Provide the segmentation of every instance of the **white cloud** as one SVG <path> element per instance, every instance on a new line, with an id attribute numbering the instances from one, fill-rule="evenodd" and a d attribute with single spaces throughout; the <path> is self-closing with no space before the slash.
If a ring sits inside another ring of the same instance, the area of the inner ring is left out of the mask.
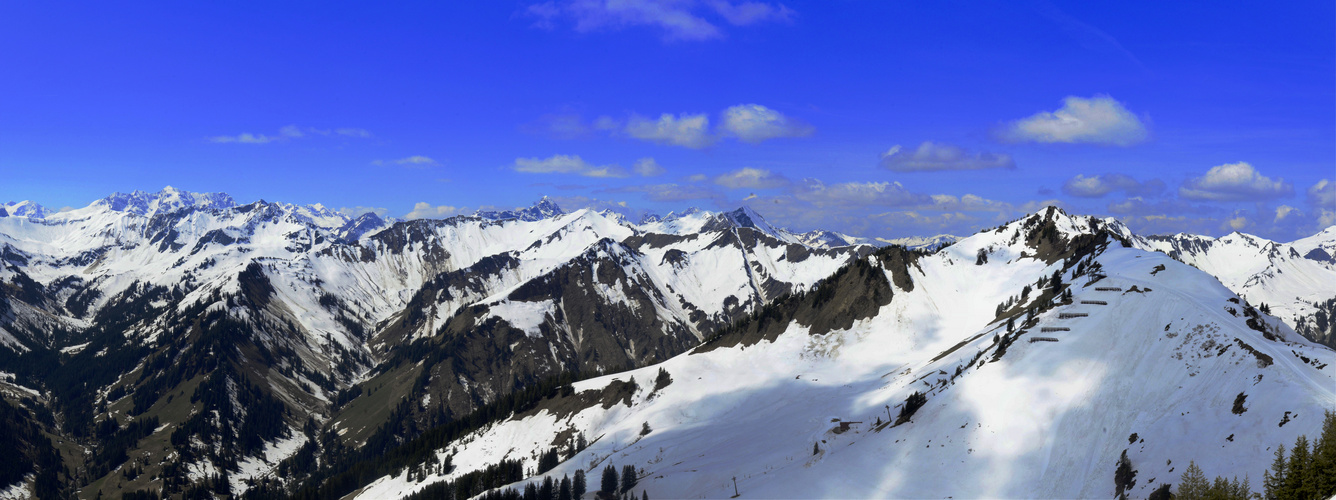
<path id="1" fill-rule="evenodd" d="M 545 115 L 523 129 L 559 139 L 574 139 L 588 136 L 591 132 L 600 131 L 616 136 L 624 136 L 656 143 L 698 149 L 710 147 L 722 139 L 731 138 L 754 144 L 775 138 L 808 136 L 815 130 L 811 126 L 759 104 L 743 104 L 726 108 L 721 114 L 721 123 L 713 126 L 707 113 L 663 113 L 654 118 L 632 113 L 624 122 L 603 114 L 588 124 L 577 114 Z"/>
<path id="2" fill-rule="evenodd" d="M 788 21 L 795 13 L 785 5 L 751 1 L 735 2 L 723 0 L 561 0 L 529 5 L 523 14 L 536 19 L 534 26 L 543 29 L 553 29 L 558 19 L 566 17 L 574 21 L 575 31 L 588 32 L 606 29 L 611 30 L 634 26 L 652 26 L 662 30 L 666 41 L 696 41 L 723 38 L 723 29 L 705 16 L 718 16 L 731 25 L 742 26 L 771 21 Z"/>
<path id="3" fill-rule="evenodd" d="M 657 202 L 674 202 L 694 200 L 707 200 L 711 199 L 720 200 L 724 198 L 721 193 L 706 186 L 694 185 L 681 185 L 673 183 L 664 184 L 629 186 L 603 190 L 609 193 L 643 193 L 649 200 Z"/>
<path id="4" fill-rule="evenodd" d="M 547 158 L 517 158 L 513 166 L 514 171 L 529 173 L 550 173 L 573 174 L 589 177 L 603 178 L 614 177 L 628 177 L 626 171 L 617 165 L 608 165 L 598 166 L 587 163 L 581 157 L 574 155 L 554 155 Z"/>
<path id="5" fill-rule="evenodd" d="M 1272 222 L 1277 224 L 1282 223 L 1290 214 L 1295 213 L 1297 209 L 1294 208 L 1287 205 L 1282 205 L 1276 208 L 1274 221 Z"/>
<path id="6" fill-rule="evenodd" d="M 1215 201 L 1263 201 L 1291 195 L 1293 191 L 1292 185 L 1282 179 L 1273 180 L 1262 175 L 1246 162 L 1239 162 L 1212 167 L 1204 176 L 1187 180 L 1179 189 L 1179 195 L 1185 199 Z"/>
<path id="7" fill-rule="evenodd" d="M 425 167 L 437 165 L 438 162 L 429 157 L 418 155 L 411 156 L 395 160 L 375 160 L 370 163 L 377 166 L 398 165 L 409 167 L 425 168 Z"/>
<path id="8" fill-rule="evenodd" d="M 312 128 L 302 128 L 295 125 L 288 125 L 280 128 L 277 134 L 270 135 L 245 132 L 235 135 L 214 136 L 206 139 L 211 142 L 218 143 L 263 144 L 307 137 L 307 133 L 325 136 L 331 135 L 331 131 Z M 358 138 L 368 138 L 372 135 L 364 129 L 348 128 L 340 128 L 332 132 L 339 135 Z"/>
<path id="9" fill-rule="evenodd" d="M 445 205 L 436 206 L 426 202 L 419 202 L 414 205 L 414 209 L 404 216 L 407 219 L 421 219 L 428 218 L 432 219 L 445 218 L 460 214 L 465 210 L 461 207 L 457 207 Z"/>
<path id="10" fill-rule="evenodd" d="M 545 114 L 533 123 L 525 125 L 521 128 L 527 132 L 538 133 L 552 138 L 565 140 L 583 138 L 590 135 L 591 127 L 585 123 L 579 114 L 571 113 L 561 113 L 559 114 Z"/>
<path id="11" fill-rule="evenodd" d="M 754 143 L 759 143 L 769 139 L 788 137 L 804 137 L 812 134 L 814 129 L 810 126 L 787 117 L 774 110 L 758 104 L 742 104 L 727 108 L 723 113 L 723 129 L 725 134 L 735 137 L 745 142 Z"/>
<path id="12" fill-rule="evenodd" d="M 355 128 L 339 128 L 335 130 L 336 134 L 344 136 L 360 138 L 371 138 L 371 133 L 365 129 Z"/>
<path id="13" fill-rule="evenodd" d="M 337 212 L 348 217 L 355 218 L 366 213 L 373 213 L 381 217 L 388 215 L 388 209 L 383 207 L 353 206 L 355 207 L 342 207 L 336 210 Z"/>
<path id="14" fill-rule="evenodd" d="M 1010 155 L 985 152 L 971 153 L 959 147 L 948 144 L 937 144 L 925 141 L 912 151 L 903 149 L 899 144 L 881 155 L 881 166 L 890 170 L 906 172 L 972 170 L 998 168 L 1011 169 L 1015 168 L 1015 163 Z"/>
<path id="15" fill-rule="evenodd" d="M 1144 124 L 1120 103 L 1107 95 L 1097 95 L 1089 99 L 1073 96 L 1065 97 L 1063 107 L 1053 112 L 1040 112 L 1032 116 L 1011 123 L 1001 132 L 1004 139 L 1020 142 L 1061 143 L 1085 143 L 1128 146 L 1145 141 L 1149 134 Z"/>
<path id="16" fill-rule="evenodd" d="M 789 21 L 796 13 L 783 4 L 773 5 L 761 2 L 746 1 L 735 4 L 720 0 L 715 0 L 706 3 L 721 16 L 733 25 L 742 26 L 769 21 Z"/>
<path id="17" fill-rule="evenodd" d="M 703 114 L 690 115 L 686 114 L 681 114 L 675 117 L 671 114 L 665 113 L 660 116 L 658 120 L 652 120 L 639 116 L 632 116 L 625 128 L 625 132 L 632 137 L 657 143 L 674 145 L 697 149 L 706 147 L 714 143 L 714 138 L 709 132 L 709 121 L 707 116 Z"/>
<path id="18" fill-rule="evenodd" d="M 805 179 L 802 183 L 796 186 L 793 195 L 796 199 L 821 207 L 834 205 L 841 206 L 904 206 L 930 202 L 932 198 L 928 196 L 911 192 L 898 182 L 848 182 L 828 185 L 818 179 Z"/>
<path id="19" fill-rule="evenodd" d="M 1336 208 L 1336 182 L 1329 181 L 1328 179 L 1322 179 L 1307 190 L 1308 201 L 1311 205 L 1325 209 L 1331 209 Z"/>
<path id="20" fill-rule="evenodd" d="M 1317 222 L 1319 228 L 1324 228 L 1336 225 L 1336 211 L 1326 210 L 1321 210 L 1318 215 Z"/>
<path id="21" fill-rule="evenodd" d="M 746 167 L 714 177 L 714 183 L 730 189 L 769 189 L 783 187 L 789 185 L 789 180 L 780 175 L 773 173 L 768 170 Z"/>
<path id="22" fill-rule="evenodd" d="M 1156 196 L 1165 190 L 1165 183 L 1158 179 L 1153 179 L 1143 182 L 1138 181 L 1129 175 L 1115 173 L 1114 174 L 1094 175 L 1089 177 L 1079 174 L 1064 182 L 1062 189 L 1067 195 L 1086 198 L 1099 198 L 1115 191 L 1122 191 L 1129 196 Z"/>
<path id="23" fill-rule="evenodd" d="M 687 177 L 687 180 L 691 182 L 703 182 L 709 178 L 704 174 L 694 174 Z"/>
<path id="24" fill-rule="evenodd" d="M 657 176 L 665 173 L 665 169 L 657 163 L 656 159 L 649 157 L 638 159 L 633 165 L 632 170 L 638 175 L 646 177 Z"/>

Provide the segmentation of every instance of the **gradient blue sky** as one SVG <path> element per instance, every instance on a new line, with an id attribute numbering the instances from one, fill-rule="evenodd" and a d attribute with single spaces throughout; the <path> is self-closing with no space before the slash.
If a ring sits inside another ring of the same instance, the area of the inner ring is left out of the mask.
<path id="1" fill-rule="evenodd" d="M 31 199 L 49 207 L 82 206 L 111 192 L 172 186 L 193 191 L 226 191 L 242 202 L 262 199 L 378 212 L 391 216 L 445 216 L 491 206 L 512 208 L 548 194 L 568 209 L 584 206 L 661 214 L 691 206 L 718 209 L 748 204 L 778 225 L 881 237 L 972 232 L 1051 203 L 1075 212 L 1119 216 L 1138 231 L 1222 234 L 1237 229 L 1287 241 L 1336 223 L 1336 9 L 1330 1 L 1177 5 L 1171 2 L 940 2 L 669 0 L 556 0 L 545 2 L 334 3 L 328 2 L 166 2 L 151 4 L 5 2 L 0 10 L 0 201 Z"/>

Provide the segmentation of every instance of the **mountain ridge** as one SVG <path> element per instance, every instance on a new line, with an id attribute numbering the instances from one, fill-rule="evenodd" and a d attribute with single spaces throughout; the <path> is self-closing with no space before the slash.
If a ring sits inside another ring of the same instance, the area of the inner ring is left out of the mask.
<path id="1" fill-rule="evenodd" d="M 1001 302 L 997 311 L 969 308 L 963 321 L 924 316 L 911 324 L 960 324 L 960 328 L 931 327 L 915 353 L 944 342 L 966 346 L 987 340 L 980 324 L 999 325 L 1057 298 L 1033 280 L 1056 272 L 1093 281 L 1102 252 L 1156 252 L 1109 262 L 1168 255 L 1163 241 L 1139 237 L 1117 220 L 1071 215 L 1052 207 L 952 243 L 919 248 L 816 244 L 770 224 L 749 208 L 719 213 L 696 210 L 640 225 L 587 208 L 567 213 L 547 198 L 513 217 L 456 216 L 446 219 L 385 220 L 371 213 L 352 218 L 326 208 L 260 201 L 224 207 L 227 198 L 167 190 L 128 196 L 120 211 L 103 202 L 42 218 L 0 217 L 0 386 L 9 404 L 35 419 L 45 411 L 61 418 L 33 424 L 84 451 L 67 453 L 70 468 L 55 481 L 68 490 L 112 494 L 150 487 L 179 492 L 221 472 L 234 494 L 297 487 L 338 472 L 357 453 L 386 453 L 450 422 L 472 421 L 474 413 L 519 398 L 552 377 L 635 371 L 717 351 L 760 349 L 792 338 L 789 323 L 808 329 L 808 338 L 856 344 L 868 325 L 904 332 L 885 318 L 920 309 L 938 314 L 982 298 Z M 1229 322 L 1295 345 L 1309 359 L 1323 359 L 1294 330 L 1317 326 L 1321 306 L 1294 324 L 1277 323 L 1243 297 L 1214 292 L 1211 311 L 1231 309 Z M 1268 266 L 1327 265 L 1299 254 L 1333 247 L 1330 230 L 1290 245 L 1294 253 L 1251 239 L 1228 239 L 1264 255 L 1250 258 Z M 970 282 L 970 298 L 943 294 L 943 282 L 962 288 L 959 276 L 982 271 L 1015 276 L 991 287 Z M 1242 281 L 1245 290 L 1291 290 L 1291 282 L 1268 275 Z M 1282 354 L 1249 337 L 1231 351 Z M 127 464 L 144 468 L 144 475 L 109 482 Z M 1275 267 L 1282 279 L 1310 267 Z M 1006 351 L 1001 336 L 987 351 Z M 148 434 L 138 423 L 159 422 Z M 1267 301 L 1278 313 L 1291 306 Z"/>

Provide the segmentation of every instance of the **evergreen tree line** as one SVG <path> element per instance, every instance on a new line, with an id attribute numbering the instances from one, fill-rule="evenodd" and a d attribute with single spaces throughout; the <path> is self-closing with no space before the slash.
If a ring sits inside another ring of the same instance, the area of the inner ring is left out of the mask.
<path id="1" fill-rule="evenodd" d="M 408 418 L 408 400 L 401 401 L 389 420 L 380 426 L 364 446 L 354 451 L 339 447 L 336 435 L 322 442 L 326 450 L 334 449 L 339 451 L 325 453 L 322 457 L 327 465 L 314 472 L 291 497 L 299 500 L 316 499 L 335 500 L 377 478 L 425 461 L 432 454 L 459 438 L 500 420 L 536 407 L 542 400 L 573 393 L 572 383 L 604 374 L 602 372 L 583 374 L 579 372 L 566 371 L 535 383 L 524 386 L 477 408 L 467 416 L 438 425 L 407 441 L 396 437 L 393 429 L 400 428 L 399 420 Z"/>
<path id="2" fill-rule="evenodd" d="M 1192 461 L 1183 474 L 1175 490 L 1171 493 L 1169 484 L 1165 484 L 1149 497 L 1153 500 L 1250 500 L 1254 498 L 1289 500 L 1327 499 L 1336 494 L 1336 412 L 1328 410 L 1325 414 L 1320 435 L 1311 445 L 1306 435 L 1299 436 L 1287 455 L 1283 443 L 1277 446 L 1271 468 L 1263 475 L 1263 490 L 1260 494 L 1252 492 L 1249 478 L 1245 477 L 1241 482 L 1237 477 L 1228 480 L 1221 475 L 1209 481 L 1200 467 Z"/>
<path id="3" fill-rule="evenodd" d="M 492 464 L 483 469 L 466 473 L 453 480 L 445 480 L 432 483 L 415 493 L 404 497 L 407 500 L 444 500 L 467 499 L 488 492 L 483 499 L 500 499 L 517 500 L 521 497 L 512 487 L 503 491 L 488 491 L 524 479 L 523 462 L 519 460 L 503 460 L 498 464 Z"/>

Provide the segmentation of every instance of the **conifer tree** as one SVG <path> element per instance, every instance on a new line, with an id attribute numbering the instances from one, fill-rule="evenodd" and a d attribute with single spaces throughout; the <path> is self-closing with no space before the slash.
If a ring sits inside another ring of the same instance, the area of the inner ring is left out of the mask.
<path id="1" fill-rule="evenodd" d="M 1277 448 L 1274 454 L 1275 458 L 1270 470 L 1264 473 L 1263 485 L 1266 498 L 1280 498 L 1287 497 L 1288 470 L 1285 447 L 1282 443 Z"/>
<path id="2" fill-rule="evenodd" d="M 556 500 L 556 495 L 555 486 L 551 476 L 545 476 L 544 480 L 539 489 L 539 500 Z"/>
<path id="3" fill-rule="evenodd" d="M 560 482 L 558 493 L 558 500 L 572 500 L 572 483 L 570 478 L 567 474 Z"/>
<path id="4" fill-rule="evenodd" d="M 616 493 L 619 486 L 618 474 L 615 468 L 612 464 L 608 464 L 603 470 L 600 485 L 600 492 L 611 494 Z"/>
<path id="5" fill-rule="evenodd" d="M 1175 500 L 1203 500 L 1207 498 L 1210 486 L 1201 469 L 1194 462 L 1190 462 L 1189 466 L 1182 475 L 1180 479 L 1180 483 L 1174 496 Z"/>
<path id="6" fill-rule="evenodd" d="M 1308 441 L 1306 435 L 1299 435 L 1291 452 L 1291 457 L 1289 463 L 1289 469 L 1286 484 L 1288 492 L 1293 498 L 1316 498 L 1315 479 L 1312 472 Z"/>
<path id="7" fill-rule="evenodd" d="M 625 465 L 622 470 L 621 479 L 621 492 L 625 494 L 630 492 L 636 485 L 638 481 L 636 470 L 633 465 Z"/>
<path id="8" fill-rule="evenodd" d="M 1313 458 L 1313 470 L 1316 481 L 1316 488 L 1320 496 L 1329 497 L 1336 494 L 1336 412 L 1326 410 L 1324 417 L 1322 431 L 1315 443 L 1311 454 Z"/>
<path id="9" fill-rule="evenodd" d="M 578 499 L 582 497 L 587 490 L 586 476 L 583 469 L 577 469 L 572 480 L 571 491 L 573 498 Z"/>

